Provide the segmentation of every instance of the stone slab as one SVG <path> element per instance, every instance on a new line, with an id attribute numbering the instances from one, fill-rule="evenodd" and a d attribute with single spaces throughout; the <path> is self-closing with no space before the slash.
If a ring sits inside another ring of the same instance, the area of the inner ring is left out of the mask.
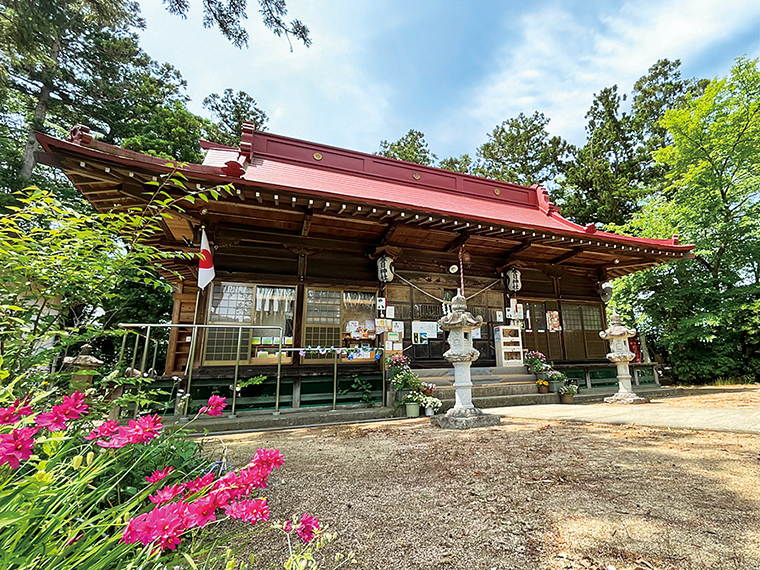
<path id="1" fill-rule="evenodd" d="M 431 417 L 431 424 L 444 429 L 454 429 L 458 430 L 478 428 L 483 427 L 487 427 L 500 424 L 501 420 L 501 416 L 494 414 L 480 414 L 469 416 L 460 416 L 438 415 Z"/>
<path id="2" fill-rule="evenodd" d="M 490 408 L 489 412 L 498 414 L 503 417 L 597 423 L 604 423 L 620 425 L 634 425 L 663 428 L 715 431 L 758 434 L 760 430 L 760 411 L 751 409 L 685 408 L 658 408 L 656 402 L 641 406 L 611 406 L 606 404 L 568 405 L 559 404 L 501 408 Z"/>
<path id="3" fill-rule="evenodd" d="M 646 398 L 638 396 L 632 392 L 619 392 L 612 396 L 605 398 L 604 402 L 608 404 L 624 405 L 641 404 L 648 403 L 650 400 Z"/>

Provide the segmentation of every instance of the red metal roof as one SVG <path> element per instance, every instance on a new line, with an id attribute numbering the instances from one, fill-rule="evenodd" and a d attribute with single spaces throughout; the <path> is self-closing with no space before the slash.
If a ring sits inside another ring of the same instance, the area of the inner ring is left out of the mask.
<path id="1" fill-rule="evenodd" d="M 192 164 L 185 166 L 184 171 L 213 183 L 234 183 L 239 186 L 256 186 L 331 199 L 351 201 L 445 217 L 449 216 L 490 224 L 507 225 L 527 229 L 644 247 L 655 247 L 674 252 L 684 252 L 693 249 L 693 245 L 679 245 L 676 239 L 645 239 L 599 231 L 592 225 L 585 228 L 562 217 L 549 199 L 547 191 L 540 187 L 526 187 L 318 144 L 256 131 L 246 125 L 240 149 L 204 142 L 203 146 L 208 152 L 202 165 Z M 58 146 L 81 156 L 110 155 L 111 159 L 134 168 L 141 167 L 155 171 L 167 172 L 166 160 L 126 150 L 94 140 L 78 132 L 71 142 L 66 142 L 38 133 L 36 138 L 48 152 Z"/>

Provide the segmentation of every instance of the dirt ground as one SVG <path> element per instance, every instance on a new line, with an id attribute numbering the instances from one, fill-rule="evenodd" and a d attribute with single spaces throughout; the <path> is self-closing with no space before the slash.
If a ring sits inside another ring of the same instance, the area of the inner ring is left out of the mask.
<path id="1" fill-rule="evenodd" d="M 267 495 L 273 519 L 285 519 L 308 510 L 339 535 L 326 554 L 353 551 L 362 569 L 492 569 L 694 570 L 698 569 L 757 570 L 760 566 L 760 471 L 758 459 L 758 436 L 752 435 L 505 419 L 500 426 L 459 432 L 434 429 L 425 418 L 392 422 L 227 436 L 223 438 L 234 466 L 245 465 L 258 447 L 277 447 L 285 454 L 285 465 L 271 476 Z M 656 400 L 658 406 L 760 407 L 758 391 L 723 390 L 722 396 L 697 389 L 696 395 Z M 248 550 L 259 553 L 257 568 L 273 568 L 272 561 L 281 558 L 283 545 L 269 538 L 253 537 Z M 209 454 L 219 453 L 222 444 L 208 443 Z"/>

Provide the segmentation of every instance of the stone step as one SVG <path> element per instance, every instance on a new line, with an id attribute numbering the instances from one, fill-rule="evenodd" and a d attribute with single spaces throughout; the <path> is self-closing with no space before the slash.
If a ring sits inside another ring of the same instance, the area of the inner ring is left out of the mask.
<path id="1" fill-rule="evenodd" d="M 487 386 L 513 384 L 524 384 L 535 383 L 535 376 L 527 374 L 518 375 L 516 374 L 507 376 L 475 376 L 470 379 L 474 386 Z M 453 377 L 432 377 L 420 378 L 424 382 L 436 384 L 439 388 L 452 387 L 455 378 Z"/>
<path id="2" fill-rule="evenodd" d="M 485 386 L 481 385 L 477 385 L 473 386 L 472 391 L 473 398 L 485 397 L 504 396 L 527 394 L 537 394 L 538 390 L 537 385 L 532 382 L 513 383 L 490 385 Z M 454 399 L 455 389 L 452 387 L 440 387 L 435 390 L 434 396 L 442 400 Z"/>
<path id="3" fill-rule="evenodd" d="M 515 406 L 545 404 L 556 404 L 560 403 L 560 398 L 556 393 L 552 394 L 527 393 L 525 394 L 503 395 L 482 397 L 473 397 L 473 404 L 477 407 L 482 409 Z M 455 405 L 455 399 L 447 399 L 442 401 L 442 406 L 439 413 L 444 413 Z"/>
<path id="4" fill-rule="evenodd" d="M 508 367 L 471 367 L 471 376 L 476 377 L 496 377 L 519 374 L 524 375 L 528 374 L 528 370 L 526 366 L 512 366 Z M 454 377 L 454 370 L 452 366 L 445 368 L 419 369 L 414 369 L 414 371 L 420 378 L 424 379 L 430 377 Z"/>
<path id="5" fill-rule="evenodd" d="M 326 407 L 291 409 L 282 409 L 280 415 L 274 415 L 271 411 L 239 412 L 236 418 L 229 418 L 226 414 L 219 417 L 213 417 L 203 416 L 189 424 L 182 423 L 176 420 L 174 426 L 179 427 L 185 427 L 195 433 L 203 433 L 206 429 L 210 433 L 217 433 L 241 431 L 252 431 L 268 429 L 278 429 L 301 426 L 338 423 L 371 421 L 391 418 L 402 412 L 392 407 L 377 407 L 369 408 L 365 406 L 347 405 L 339 407 L 334 411 Z"/>

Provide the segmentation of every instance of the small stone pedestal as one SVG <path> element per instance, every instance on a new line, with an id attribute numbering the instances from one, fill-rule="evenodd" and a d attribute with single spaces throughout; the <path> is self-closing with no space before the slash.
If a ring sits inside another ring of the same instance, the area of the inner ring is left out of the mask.
<path id="1" fill-rule="evenodd" d="M 453 364 L 455 375 L 454 387 L 455 391 L 455 406 L 444 415 L 439 415 L 431 417 L 432 424 L 445 429 L 466 429 L 496 425 L 501 422 L 500 416 L 486 413 L 472 405 L 472 386 L 470 369 L 471 363 L 479 357 L 479 353 L 472 345 L 472 331 L 483 325 L 482 317 L 475 318 L 466 309 L 466 299 L 459 293 L 452 301 L 452 311 L 437 321 L 442 329 L 449 332 L 448 342 L 451 348 L 443 355 L 445 359 Z"/>
<path id="2" fill-rule="evenodd" d="M 617 377 L 619 384 L 619 391 L 614 395 L 604 399 L 605 403 L 618 404 L 636 404 L 647 403 L 649 400 L 635 394 L 632 389 L 631 378 L 629 367 L 629 363 L 635 356 L 630 350 L 627 339 L 636 335 L 636 330 L 622 326 L 621 317 L 616 313 L 611 316 L 611 327 L 599 333 L 601 338 L 609 341 L 611 346 L 611 352 L 606 355 L 607 359 L 616 364 L 617 368 Z"/>

